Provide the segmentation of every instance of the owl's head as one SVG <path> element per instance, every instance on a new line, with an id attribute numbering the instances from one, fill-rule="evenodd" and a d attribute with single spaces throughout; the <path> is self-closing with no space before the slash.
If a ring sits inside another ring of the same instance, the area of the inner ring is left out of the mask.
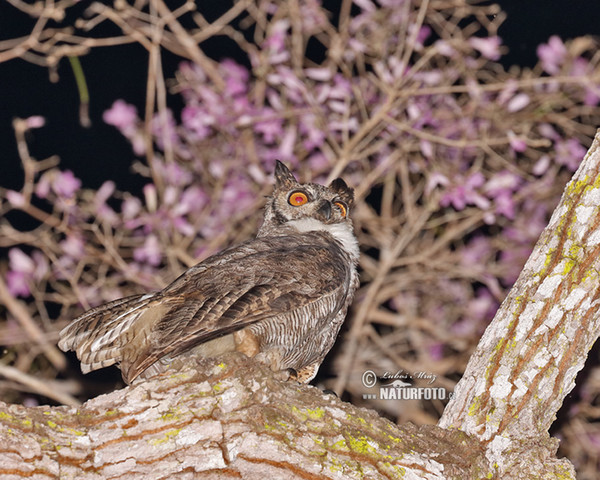
<path id="1" fill-rule="evenodd" d="M 259 236 L 271 234 L 280 227 L 285 226 L 295 227 L 300 231 L 325 229 L 329 230 L 327 226 L 340 225 L 346 225 L 352 228 L 350 216 L 353 207 L 354 191 L 340 178 L 335 179 L 327 186 L 311 183 L 300 184 L 287 167 L 277 160 L 275 170 L 275 186 L 273 194 L 266 205 L 264 221 L 259 232 Z"/>

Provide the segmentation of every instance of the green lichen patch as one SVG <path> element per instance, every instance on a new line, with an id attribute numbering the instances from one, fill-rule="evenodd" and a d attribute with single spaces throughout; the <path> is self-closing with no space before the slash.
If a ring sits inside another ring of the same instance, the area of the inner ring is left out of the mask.
<path id="1" fill-rule="evenodd" d="M 171 407 L 165 412 L 161 414 L 160 418 L 161 420 L 166 421 L 180 420 L 181 418 L 181 413 L 179 409 L 175 407 Z"/>
<path id="2" fill-rule="evenodd" d="M 161 437 L 152 439 L 147 442 L 153 446 L 158 446 L 163 445 L 169 442 L 181 432 L 181 427 L 177 429 L 172 429 L 165 432 L 163 434 Z"/>
<path id="3" fill-rule="evenodd" d="M 305 422 L 310 419 L 311 420 L 318 420 L 323 419 L 326 411 L 322 408 L 318 407 L 314 409 L 306 408 L 299 408 L 295 406 L 292 406 L 292 412 L 294 416 L 303 422 Z"/>

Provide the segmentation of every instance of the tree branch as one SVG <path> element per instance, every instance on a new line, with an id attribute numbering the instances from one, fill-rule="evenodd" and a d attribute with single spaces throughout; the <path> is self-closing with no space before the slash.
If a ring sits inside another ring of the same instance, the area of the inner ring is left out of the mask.
<path id="1" fill-rule="evenodd" d="M 500 472 L 507 472 L 516 466 L 510 463 L 517 460 L 503 454 L 519 445 L 547 443 L 547 432 L 564 400 L 575 385 L 576 374 L 582 369 L 588 352 L 598 337 L 600 325 L 600 230 L 600 131 L 584 160 L 565 189 L 560 202 L 517 281 L 481 340 L 439 423 L 442 428 L 457 428 L 479 438 L 486 447 L 488 460 L 498 462 Z"/>
<path id="2" fill-rule="evenodd" d="M 184 472 L 207 475 L 198 478 L 253 478 L 264 477 L 298 479 L 355 478 L 361 472 L 361 478 L 392 478 L 412 474 L 414 478 L 475 478 L 484 468 L 481 448 L 464 433 L 430 426 L 417 427 L 411 424 L 399 427 L 369 410 L 355 407 L 310 386 L 275 380 L 272 372 L 240 355 L 230 355 L 218 361 L 200 361 L 171 374 L 144 381 L 89 401 L 80 408 L 58 407 L 25 408 L 21 406 L 0 404 L 0 477 L 5 478 L 108 478 L 117 475 L 123 478 L 168 478 Z"/>

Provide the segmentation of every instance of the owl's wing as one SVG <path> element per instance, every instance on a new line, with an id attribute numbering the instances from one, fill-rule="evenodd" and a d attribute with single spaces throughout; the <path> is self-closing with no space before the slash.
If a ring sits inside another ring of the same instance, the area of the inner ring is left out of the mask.
<path id="1" fill-rule="evenodd" d="M 173 357 L 209 340 L 228 334 L 269 318 L 292 315 L 294 311 L 327 299 L 328 305 L 337 305 L 331 311 L 337 311 L 344 302 L 350 276 L 349 266 L 338 246 L 319 235 L 307 234 L 286 237 L 260 238 L 212 257 L 190 269 L 162 291 L 155 294 L 122 299 L 84 314 L 62 332 L 59 346 L 63 349 L 76 349 L 79 358 L 88 370 L 119 362 L 125 381 L 130 382 L 159 359 L 167 355 Z"/>

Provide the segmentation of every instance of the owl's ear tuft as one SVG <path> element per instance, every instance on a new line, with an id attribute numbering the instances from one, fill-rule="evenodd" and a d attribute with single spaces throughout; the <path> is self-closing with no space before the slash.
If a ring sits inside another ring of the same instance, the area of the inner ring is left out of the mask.
<path id="1" fill-rule="evenodd" d="M 344 180 L 340 178 L 336 178 L 330 183 L 329 188 L 336 192 L 340 197 L 343 200 L 349 205 L 353 204 L 354 196 L 354 192 L 353 188 L 349 187 Z"/>
<path id="2" fill-rule="evenodd" d="M 297 180 L 291 172 L 283 163 L 276 159 L 275 173 L 274 171 L 275 179 L 275 187 L 278 189 L 288 189 L 298 184 Z"/>

